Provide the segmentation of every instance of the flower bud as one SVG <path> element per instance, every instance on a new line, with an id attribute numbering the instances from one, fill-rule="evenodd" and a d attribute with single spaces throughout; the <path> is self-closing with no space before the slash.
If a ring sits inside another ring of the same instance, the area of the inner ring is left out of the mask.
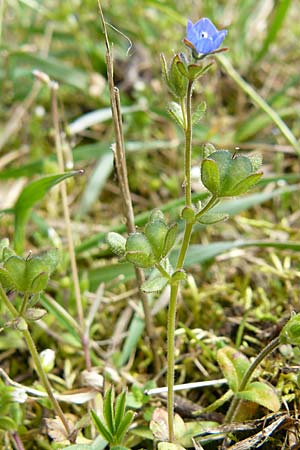
<path id="1" fill-rule="evenodd" d="M 44 370 L 48 373 L 53 369 L 55 361 L 55 351 L 51 349 L 46 349 L 39 353 L 40 359 L 40 361 Z"/>

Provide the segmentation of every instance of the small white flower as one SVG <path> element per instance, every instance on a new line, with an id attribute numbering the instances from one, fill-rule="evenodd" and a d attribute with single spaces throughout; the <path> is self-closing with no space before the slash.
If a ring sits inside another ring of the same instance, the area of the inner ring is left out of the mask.
<path id="1" fill-rule="evenodd" d="M 40 354 L 40 360 L 44 370 L 48 373 L 49 372 L 53 369 L 55 361 L 55 351 L 54 351 L 51 349 L 44 349 Z"/>
<path id="2" fill-rule="evenodd" d="M 13 390 L 11 392 L 12 401 L 15 402 L 20 403 L 24 403 L 27 399 L 28 397 L 25 389 L 21 388 L 13 388 Z"/>

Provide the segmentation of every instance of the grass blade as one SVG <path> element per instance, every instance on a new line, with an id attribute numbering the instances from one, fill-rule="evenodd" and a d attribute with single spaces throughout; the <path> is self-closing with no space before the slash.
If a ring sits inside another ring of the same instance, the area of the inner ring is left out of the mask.
<path id="1" fill-rule="evenodd" d="M 256 63 L 263 58 L 263 57 L 267 52 L 270 46 L 276 39 L 277 35 L 281 28 L 287 13 L 291 4 L 291 0 L 281 0 L 275 3 L 275 13 L 272 21 L 268 29 L 268 32 L 263 43 L 261 48 L 257 54 L 255 58 L 254 63 Z"/>
<path id="2" fill-rule="evenodd" d="M 257 93 L 253 87 L 244 80 L 234 68 L 228 58 L 221 54 L 217 56 L 219 61 L 228 74 L 247 95 L 251 98 L 253 102 L 267 114 L 278 128 L 282 134 L 286 139 L 293 147 L 295 151 L 299 156 L 300 153 L 300 145 L 294 135 L 289 128 L 285 123 L 280 117 L 275 110 L 270 107 L 268 103 Z"/>
<path id="3" fill-rule="evenodd" d="M 25 228 L 32 208 L 38 201 L 42 200 L 48 191 L 54 186 L 64 180 L 82 172 L 80 171 L 73 171 L 65 173 L 47 176 L 33 181 L 24 188 L 17 201 L 14 207 L 15 217 L 15 226 L 14 245 L 16 253 L 20 254 L 23 252 L 25 237 Z"/>

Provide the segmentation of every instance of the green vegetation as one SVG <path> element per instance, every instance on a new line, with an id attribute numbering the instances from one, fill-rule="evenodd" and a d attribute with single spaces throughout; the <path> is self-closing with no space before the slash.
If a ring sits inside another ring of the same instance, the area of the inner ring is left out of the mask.
<path id="1" fill-rule="evenodd" d="M 299 410 L 299 316 L 300 186 L 299 69 L 300 12 L 296 1 L 241 1 L 103 0 L 101 4 L 114 57 L 114 81 L 119 90 L 129 186 L 133 205 L 133 215 L 121 194 L 127 187 L 127 177 L 119 163 L 115 136 L 121 131 L 111 110 L 105 43 L 97 1 L 3 0 L 0 4 L 0 80 L 2 92 L 0 147 L 0 365 L 0 448 L 22 450 L 50 449 L 93 450 L 106 449 L 163 450 L 232 448 L 296 449 L 300 438 L 297 426 Z M 187 18 L 195 22 L 202 17 L 209 17 L 219 29 L 229 29 L 224 44 L 230 50 L 207 57 L 203 66 L 189 65 L 176 53 L 188 52 L 183 43 Z M 167 386 L 172 386 L 173 378 L 166 355 L 169 293 L 177 305 L 176 330 L 167 348 L 174 351 L 175 383 L 188 385 L 175 392 L 174 437 L 170 437 L 170 412 L 166 410 Z M 191 93 L 193 79 L 202 76 L 194 84 L 192 104 L 184 103 L 187 90 Z M 186 156 L 192 125 L 194 135 L 190 161 Z M 169 73 L 169 60 L 177 69 Z"/>

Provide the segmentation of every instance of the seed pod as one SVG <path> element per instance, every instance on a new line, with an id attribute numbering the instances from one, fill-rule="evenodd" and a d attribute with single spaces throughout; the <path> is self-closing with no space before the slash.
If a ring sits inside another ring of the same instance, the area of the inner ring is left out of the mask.
<path id="1" fill-rule="evenodd" d="M 152 267 L 155 263 L 156 259 L 151 246 L 148 240 L 144 234 L 138 232 L 130 235 L 126 242 L 126 251 L 125 255 L 127 260 L 132 263 L 139 267 L 146 268 Z"/>

